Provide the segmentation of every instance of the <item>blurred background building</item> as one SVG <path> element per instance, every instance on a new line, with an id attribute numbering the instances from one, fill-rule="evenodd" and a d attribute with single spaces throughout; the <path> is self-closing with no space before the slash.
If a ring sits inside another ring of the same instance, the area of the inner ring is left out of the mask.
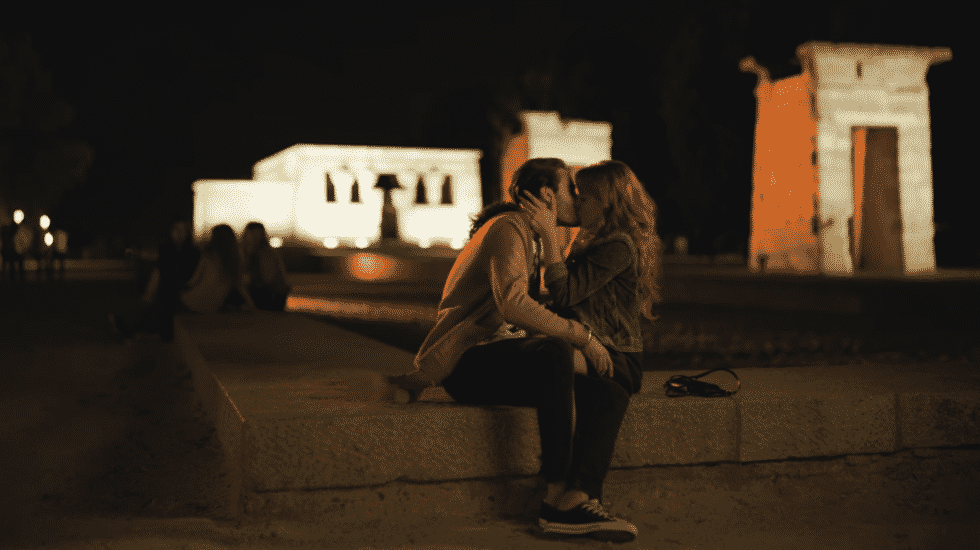
<path id="1" fill-rule="evenodd" d="M 464 150 L 299 144 L 255 163 L 252 180 L 199 180 L 194 183 L 194 232 L 198 240 L 206 238 L 212 226 L 226 222 L 239 234 L 250 221 L 263 222 L 271 238 L 312 247 L 337 248 L 363 248 L 388 239 L 426 248 L 440 246 L 459 250 L 465 245 L 472 217 L 482 209 L 479 169 L 480 150 Z"/>
<path id="2" fill-rule="evenodd" d="M 753 271 L 780 271 L 802 273 L 852 274 L 857 270 L 911 274 L 935 271 L 932 171 L 929 98 L 925 75 L 931 65 L 952 59 L 948 48 L 817 42 L 807 42 L 796 49 L 803 73 L 776 81 L 750 56 L 739 63 L 743 71 L 756 73 L 759 78 L 755 91 L 758 102 L 754 165 L 749 268 Z"/>

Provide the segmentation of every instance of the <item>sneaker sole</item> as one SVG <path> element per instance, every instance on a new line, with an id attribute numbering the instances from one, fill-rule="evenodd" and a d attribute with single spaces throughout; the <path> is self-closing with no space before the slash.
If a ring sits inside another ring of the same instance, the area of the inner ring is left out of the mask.
<path id="1" fill-rule="evenodd" d="M 626 522 L 604 522 L 581 524 L 576 525 L 572 524 L 554 523 L 539 518 L 539 526 L 546 532 L 567 535 L 588 535 L 599 540 L 615 542 L 629 542 L 635 539 L 638 533 L 636 527 Z M 610 528 L 614 525 L 619 528 Z"/>

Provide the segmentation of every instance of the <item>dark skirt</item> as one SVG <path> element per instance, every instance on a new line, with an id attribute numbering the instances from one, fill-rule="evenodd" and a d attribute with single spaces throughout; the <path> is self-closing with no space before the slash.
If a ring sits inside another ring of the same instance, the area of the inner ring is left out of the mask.
<path id="1" fill-rule="evenodd" d="M 614 370 L 614 378 L 627 392 L 631 396 L 639 392 L 642 386 L 643 370 L 642 372 L 643 356 L 643 352 L 621 352 L 606 346 L 613 364 Z M 600 377 L 594 369 L 590 363 L 588 369 L 589 376 Z"/>

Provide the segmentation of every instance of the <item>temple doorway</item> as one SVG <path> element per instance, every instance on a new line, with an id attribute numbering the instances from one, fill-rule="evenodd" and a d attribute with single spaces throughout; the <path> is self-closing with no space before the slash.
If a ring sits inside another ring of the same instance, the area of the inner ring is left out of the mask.
<path id="1" fill-rule="evenodd" d="M 897 143 L 897 127 L 853 127 L 851 132 L 852 142 L 852 168 L 854 187 L 854 216 L 849 224 L 850 250 L 854 266 L 861 272 L 904 273 L 904 252 L 902 238 L 902 220 L 900 202 Z"/>

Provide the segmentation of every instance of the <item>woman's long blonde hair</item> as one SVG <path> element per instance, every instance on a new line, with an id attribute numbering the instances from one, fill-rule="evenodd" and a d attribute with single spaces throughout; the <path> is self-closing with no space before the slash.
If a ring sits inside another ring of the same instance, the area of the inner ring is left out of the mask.
<path id="1" fill-rule="evenodd" d="M 586 245 L 593 239 L 607 236 L 618 231 L 627 233 L 632 239 L 638 251 L 639 292 L 641 299 L 641 310 L 645 317 L 651 320 L 656 319 L 651 310 L 653 304 L 663 302 L 659 282 L 662 248 L 662 243 L 656 231 L 656 205 L 630 168 L 622 161 L 608 160 L 579 170 L 575 178 L 580 193 L 596 197 L 602 208 L 604 224 L 589 234 L 582 230 L 578 246 Z"/>

